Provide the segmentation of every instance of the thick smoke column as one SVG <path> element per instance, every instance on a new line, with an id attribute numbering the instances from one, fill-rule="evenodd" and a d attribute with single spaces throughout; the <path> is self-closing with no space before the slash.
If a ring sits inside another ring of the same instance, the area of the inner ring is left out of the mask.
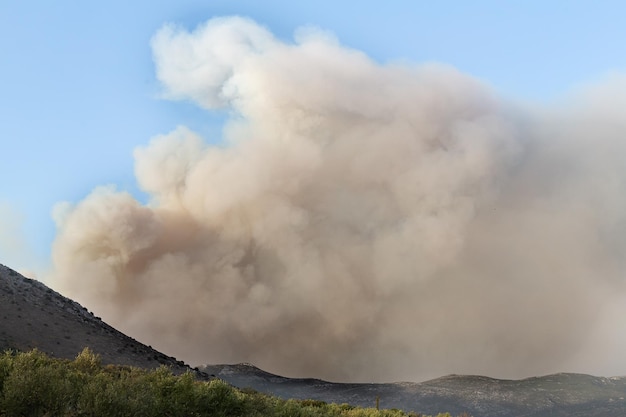
<path id="1" fill-rule="evenodd" d="M 183 126 L 135 151 L 137 181 L 153 198 L 148 206 L 113 188 L 100 188 L 58 218 L 59 232 L 54 248 L 57 286 L 117 326 L 145 342 L 194 364 L 248 361 L 276 373 L 340 380 L 417 380 L 453 372 L 519 377 L 565 370 L 599 373 L 626 373 L 626 363 L 618 349 L 624 346 L 624 326 L 609 318 L 624 312 L 624 257 L 626 246 L 626 83 L 619 78 L 583 93 L 558 109 L 524 110 L 498 99 L 489 88 L 452 68 L 436 65 L 413 67 L 377 64 L 360 52 L 343 47 L 327 33 L 308 29 L 297 34 L 295 44 L 284 43 L 256 23 L 242 18 L 214 19 L 191 33 L 168 25 L 157 33 L 152 43 L 158 76 L 169 98 L 193 101 L 206 109 L 227 108 L 231 113 L 221 146 L 212 146 Z"/>

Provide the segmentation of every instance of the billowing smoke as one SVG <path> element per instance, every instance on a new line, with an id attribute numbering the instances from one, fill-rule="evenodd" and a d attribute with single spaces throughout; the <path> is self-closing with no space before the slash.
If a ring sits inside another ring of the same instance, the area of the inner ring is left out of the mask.
<path id="1" fill-rule="evenodd" d="M 298 32 L 293 43 L 285 43 L 254 22 L 240 18 L 213 19 L 192 32 L 170 26 L 160 29 L 152 43 L 157 72 L 168 98 L 192 101 L 207 109 L 228 109 L 230 115 L 221 144 L 211 145 L 184 126 L 135 150 L 137 181 L 152 198 L 147 206 L 110 187 L 99 188 L 58 218 L 59 233 L 54 246 L 55 285 L 131 335 L 193 364 L 248 362 L 280 374 L 358 381 L 418 380 L 450 373 L 476 373 L 502 377 L 521 377 L 560 371 L 626 374 L 624 325 L 626 225 L 626 80 L 617 76 L 549 108 L 531 109 L 501 99 L 483 83 L 444 65 L 379 65 L 360 52 L 341 46 L 330 34 L 310 29 Z"/>

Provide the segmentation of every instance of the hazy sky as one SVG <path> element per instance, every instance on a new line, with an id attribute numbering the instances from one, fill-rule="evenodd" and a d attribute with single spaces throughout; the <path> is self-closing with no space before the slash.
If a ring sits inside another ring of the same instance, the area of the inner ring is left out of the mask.
<path id="1" fill-rule="evenodd" d="M 149 45 L 151 37 L 165 22 L 174 22 L 190 29 L 214 16 L 245 15 L 266 26 L 281 39 L 290 40 L 296 27 L 314 25 L 334 33 L 342 44 L 363 51 L 379 62 L 402 61 L 419 64 L 428 61 L 443 62 L 486 81 L 503 95 L 545 102 L 559 97 L 572 88 L 626 67 L 626 27 L 623 23 L 624 7 L 619 1 L 537 1 L 515 2 L 487 1 L 378 1 L 340 2 L 320 0 L 314 2 L 229 0 L 225 1 L 132 1 L 84 2 L 65 0 L 53 1 L 0 1 L 0 119 L 2 124 L 0 178 L 0 233 L 0 262 L 25 270 L 41 270 L 48 263 L 50 246 L 55 232 L 51 213 L 56 202 L 81 200 L 95 185 L 114 184 L 139 196 L 133 174 L 132 149 L 149 141 L 152 136 L 170 131 L 178 125 L 186 125 L 213 141 L 220 140 L 220 114 L 213 116 L 190 103 L 161 100 Z"/>

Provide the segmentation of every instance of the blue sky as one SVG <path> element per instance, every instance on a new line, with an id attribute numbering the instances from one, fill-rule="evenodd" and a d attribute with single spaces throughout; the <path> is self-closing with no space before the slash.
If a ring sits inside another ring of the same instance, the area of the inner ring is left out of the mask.
<path id="1" fill-rule="evenodd" d="M 545 102 L 557 99 L 575 87 L 626 68 L 626 26 L 622 25 L 626 7 L 618 1 L 537 1 L 515 2 L 489 1 L 433 1 L 339 2 L 320 0 L 313 2 L 273 1 L 134 1 L 84 2 L 65 0 L 54 1 L 0 1 L 0 120 L 2 124 L 0 180 L 0 262 L 22 270 L 44 271 L 48 263 L 55 230 L 51 212 L 57 202 L 77 202 L 98 185 L 111 184 L 140 196 L 133 174 L 133 148 L 147 143 L 155 135 L 166 133 L 183 124 L 202 134 L 209 141 L 219 141 L 221 114 L 209 114 L 190 103 L 159 100 L 160 87 L 156 79 L 150 49 L 150 38 L 165 22 L 174 22 L 190 29 L 214 16 L 246 15 L 267 27 L 280 38 L 290 39 L 296 27 L 312 25 L 334 32 L 342 44 L 361 50 L 379 62 L 403 61 L 417 64 L 432 61 L 444 62 L 485 81 L 503 95 L 522 100 Z"/>

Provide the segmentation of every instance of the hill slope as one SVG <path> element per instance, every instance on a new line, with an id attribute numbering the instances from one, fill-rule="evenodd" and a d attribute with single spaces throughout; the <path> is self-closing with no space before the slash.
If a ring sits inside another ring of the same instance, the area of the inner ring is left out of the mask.
<path id="1" fill-rule="evenodd" d="M 626 415 L 626 377 L 614 378 L 604 378 L 578 374 L 559 374 L 521 380 L 502 380 L 476 376 L 448 376 L 421 383 L 358 384 L 332 383 L 314 379 L 291 379 L 271 374 L 247 364 L 232 365 L 216 365 L 201 367 L 204 371 L 215 375 L 240 388 L 248 387 L 266 393 L 270 393 L 283 398 L 314 399 L 328 402 L 345 403 L 372 408 L 379 396 L 381 408 L 395 408 L 435 415 L 439 412 L 449 412 L 455 415 L 466 412 L 475 417 L 487 416 L 492 417 L 602 417 Z"/>
<path id="2" fill-rule="evenodd" d="M 161 365 L 171 366 L 174 372 L 179 373 L 189 369 L 184 363 L 155 350 L 123 334 L 96 317 L 79 304 L 63 296 L 37 281 L 26 278 L 8 267 L 0 265 L 0 350 L 13 349 L 25 351 L 36 348 L 49 355 L 60 358 L 72 359 L 85 347 L 89 347 L 101 356 L 103 363 L 126 365 L 144 368 L 155 368 Z"/>

